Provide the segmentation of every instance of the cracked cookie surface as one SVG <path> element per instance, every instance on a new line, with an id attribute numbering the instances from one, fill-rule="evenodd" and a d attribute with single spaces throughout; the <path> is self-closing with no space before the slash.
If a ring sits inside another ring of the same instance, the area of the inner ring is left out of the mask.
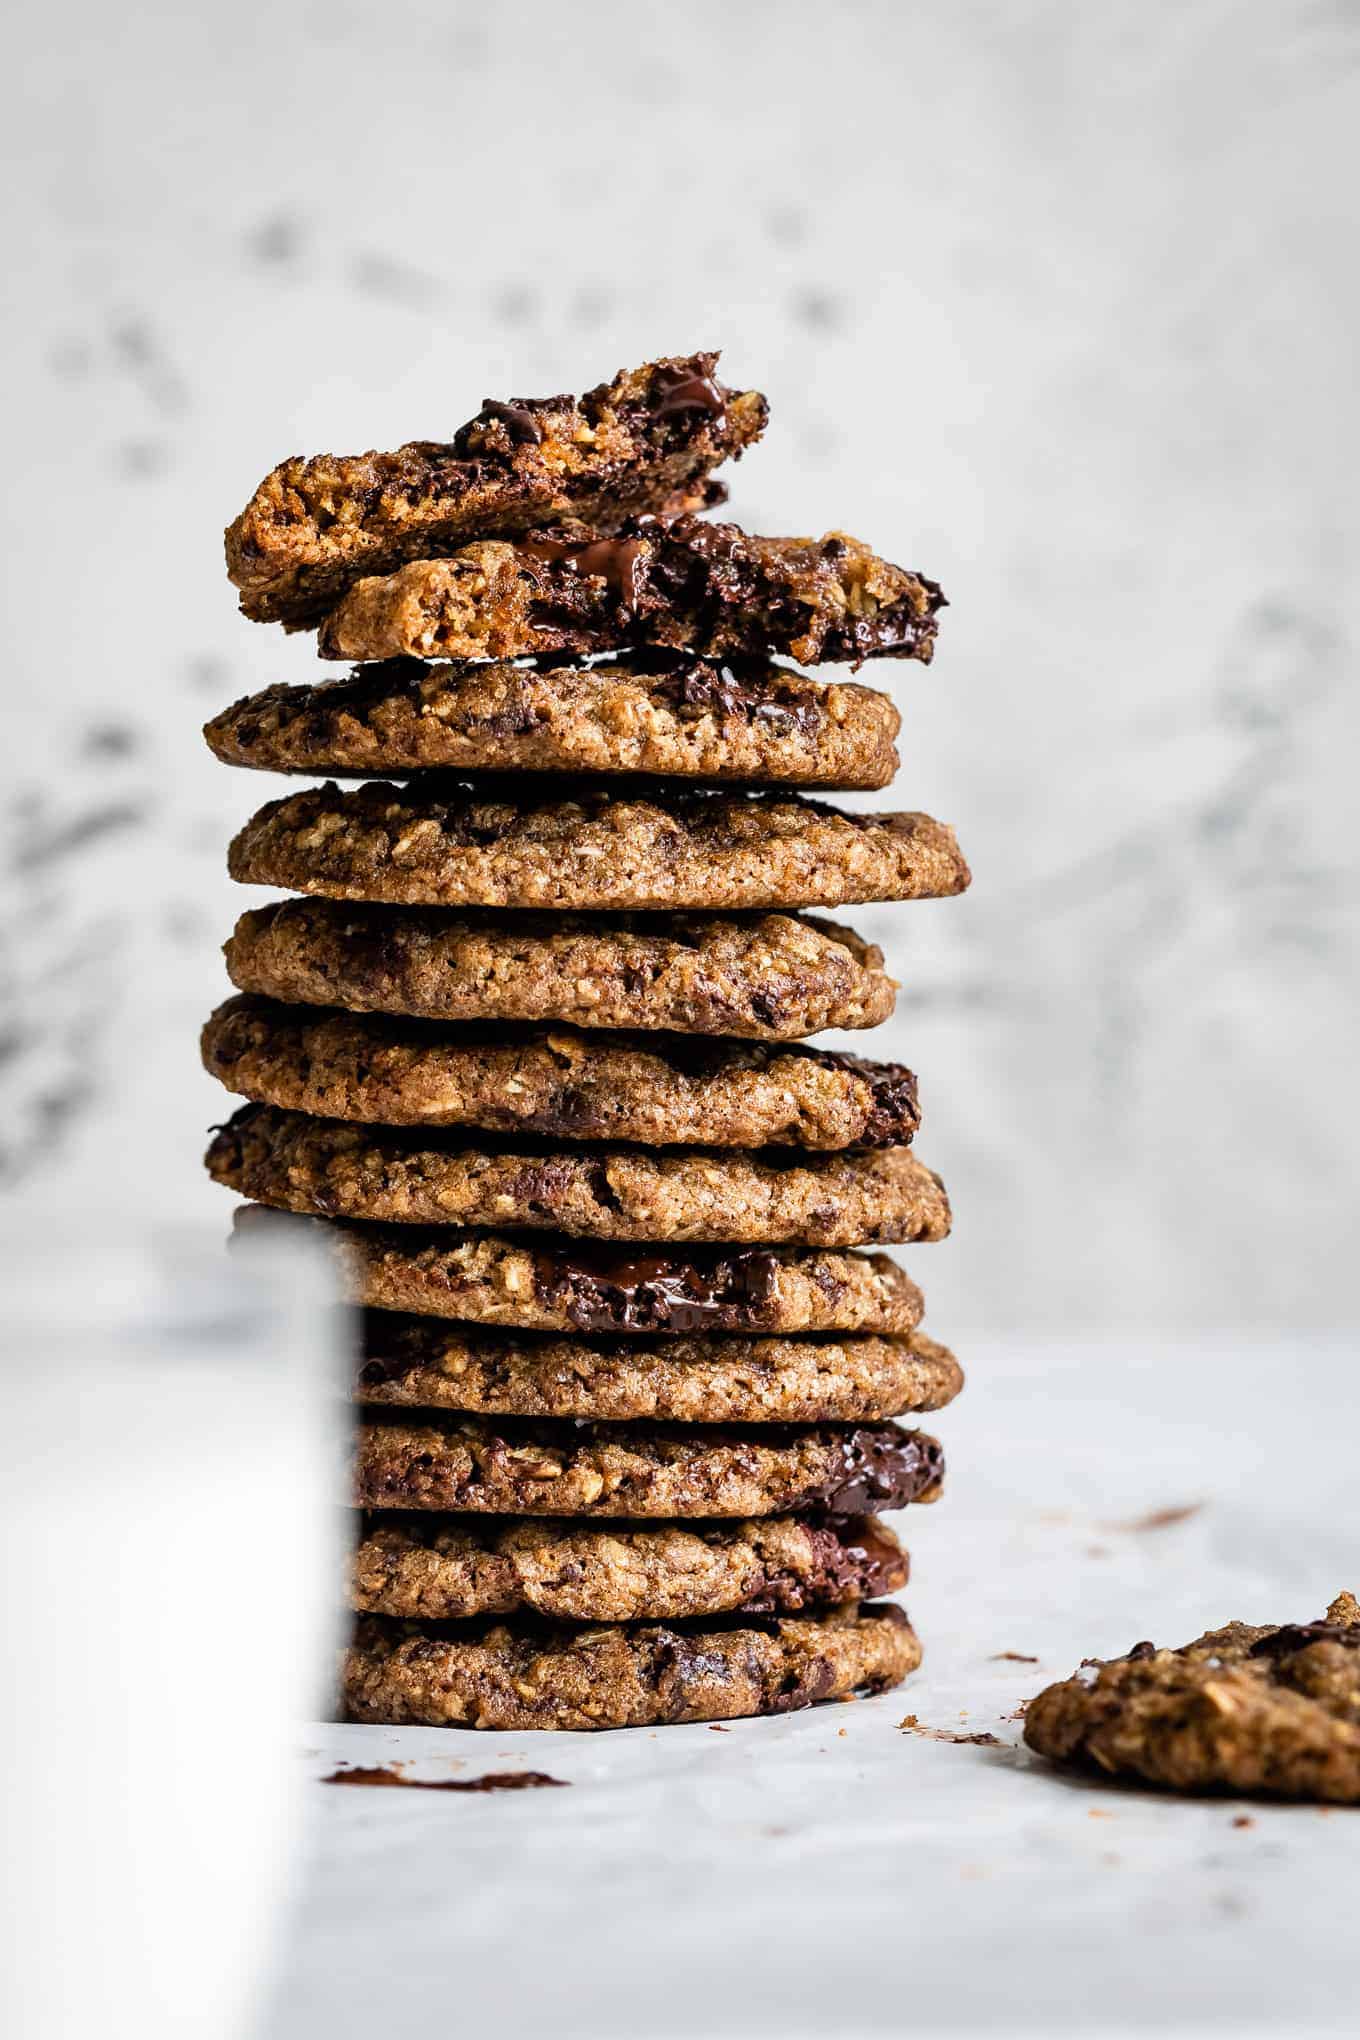
<path id="1" fill-rule="evenodd" d="M 567 1245 L 508 1236 L 322 1221 L 248 1204 L 235 1213 L 234 1232 L 251 1235 L 267 1227 L 302 1227 L 337 1259 L 350 1300 L 368 1307 L 528 1329 L 669 1336 L 699 1332 L 771 1335 L 834 1332 L 898 1335 L 914 1331 L 923 1313 L 922 1293 L 901 1267 L 883 1254 L 768 1248 L 712 1249 L 671 1247 L 645 1252 L 582 1240 Z"/>
<path id="2" fill-rule="evenodd" d="M 848 1246 L 940 1240 L 949 1234 L 950 1210 L 942 1182 L 908 1147 L 798 1155 L 796 1151 L 684 1150 L 637 1147 L 576 1148 L 502 1135 L 494 1146 L 471 1144 L 466 1130 L 385 1127 L 322 1119 L 261 1104 L 241 1107 L 214 1135 L 204 1160 L 214 1180 L 261 1204 L 298 1213 L 399 1224 L 526 1228 L 619 1241 Z"/>
<path id="3" fill-rule="evenodd" d="M 894 776 L 899 713 L 888 696 L 852 683 L 819 681 L 761 658 L 721 664 L 678 653 L 656 653 L 593 665 L 433 664 L 407 658 L 359 667 L 349 676 L 312 685 L 274 685 L 237 702 L 207 723 L 204 734 L 215 755 L 230 765 L 317 775 L 400 774 L 422 770 L 629 773 L 842 788 L 880 789 Z"/>
<path id="4" fill-rule="evenodd" d="M 475 660 L 604 653 L 642 645 L 670 647 L 713 657 L 786 655 L 805 665 L 880 657 L 931 659 L 943 595 L 936 582 L 893 564 L 847 533 L 783 539 L 749 534 L 736 525 L 683 515 L 667 522 L 631 521 L 614 537 L 584 541 L 542 533 L 516 544 L 485 537 L 442 558 L 417 560 L 389 575 L 358 580 L 321 625 L 318 646 L 323 657 L 364 661 L 405 656 Z"/>
<path id="5" fill-rule="evenodd" d="M 848 1607 L 820 1617 L 766 1618 L 742 1616 L 681 1626 L 615 1625 L 569 1629 L 532 1622 L 439 1628 L 362 1618 L 344 1662 L 342 1686 L 346 1717 L 356 1721 L 442 1725 L 509 1731 L 540 1729 L 590 1730 L 782 1713 L 863 1690 L 878 1692 L 896 1684 L 921 1662 L 920 1645 L 901 1608 L 892 1602 Z"/>
<path id="6" fill-rule="evenodd" d="M 1346 1592 L 1336 1598 L 1321 1621 L 1277 1626 L 1226 1625 L 1177 1650 L 1139 1643 L 1125 1658 L 1087 1663 L 1073 1678 L 1046 1688 L 1026 1709 L 1024 1735 L 1031 1748 L 1058 1761 L 1185 1792 L 1204 1790 L 1360 1804 L 1360 1603 Z"/>
<path id="7" fill-rule="evenodd" d="M 764 429 L 768 407 L 758 391 L 733 392 L 716 380 L 717 353 L 666 358 L 620 374 L 577 399 L 567 396 L 489 401 L 446 442 L 421 439 L 389 452 L 289 458 L 273 469 L 226 532 L 227 567 L 247 617 L 302 628 L 317 623 L 357 577 L 387 574 L 404 562 L 445 552 L 472 537 L 520 533 L 566 518 L 608 532 L 630 515 L 694 508 L 711 499 L 704 480 L 718 463 L 740 454 Z"/>
<path id="8" fill-rule="evenodd" d="M 634 1519 L 762 1516 L 814 1509 L 832 1515 L 873 1513 L 937 1499 L 945 1470 L 942 1447 L 931 1435 L 890 1424 L 806 1427 L 621 1425 L 422 1412 L 418 1418 L 367 1413 L 357 1429 L 354 1453 L 354 1504 L 362 1508 Z"/>
<path id="9" fill-rule="evenodd" d="M 504 1415 L 704 1423 L 815 1423 L 878 1420 L 947 1406 L 963 1387 L 962 1370 L 949 1350 L 918 1331 L 906 1337 L 802 1338 L 703 1337 L 583 1339 L 550 1335 L 490 1333 L 482 1327 L 374 1312 L 367 1319 L 354 1392 L 358 1402 L 374 1406 L 445 1409 Z"/>
<path id="10" fill-rule="evenodd" d="M 894 1593 L 908 1580 L 907 1557 L 894 1533 L 873 1516 L 830 1520 L 785 1517 L 705 1523 L 579 1525 L 566 1519 L 473 1519 L 416 1515 L 364 1517 L 349 1568 L 349 1604 L 358 1611 L 421 1622 L 531 1612 L 554 1620 L 588 1622 L 682 1619 L 733 1612 L 787 1614 Z"/>
<path id="11" fill-rule="evenodd" d="M 668 1035 L 588 1034 L 566 1027 L 517 1032 L 485 1023 L 455 1028 L 420 1021 L 328 1011 L 240 995 L 221 1006 L 202 1030 L 203 1064 L 228 1090 L 251 1100 L 322 1117 L 397 1126 L 473 1127 L 581 1140 L 615 1139 L 652 1145 L 774 1146 L 820 1150 L 885 1147 L 911 1142 L 920 1120 L 915 1079 L 906 1068 L 831 1052 Z"/>
<path id="12" fill-rule="evenodd" d="M 345 791 L 333 783 L 289 795 L 260 809 L 232 840 L 227 863 L 233 879 L 338 899 L 409 905 L 584 909 L 774 909 L 944 897 L 965 891 L 971 876 L 950 828 L 923 813 L 850 813 L 788 794 L 689 791 L 662 786 L 617 794 L 591 784 L 527 792 L 521 780 L 494 788 L 423 782 L 399 786 L 376 780 Z"/>
<path id="13" fill-rule="evenodd" d="M 224 951 L 229 976 L 240 989 L 292 1002 L 449 1021 L 568 1022 L 596 1029 L 643 1029 L 759 1040 L 795 1040 L 829 1027 L 861 1029 L 876 1025 L 892 1013 L 897 984 L 884 972 L 882 950 L 829 920 L 778 914 L 735 916 L 582 916 L 370 907 L 303 898 L 286 900 L 242 915 Z"/>

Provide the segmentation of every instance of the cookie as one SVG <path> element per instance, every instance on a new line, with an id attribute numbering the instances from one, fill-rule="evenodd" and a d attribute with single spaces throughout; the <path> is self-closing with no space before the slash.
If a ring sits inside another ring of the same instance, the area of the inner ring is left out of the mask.
<path id="1" fill-rule="evenodd" d="M 1273 1627 L 1232 1623 L 1176 1650 L 1140 1642 L 1122 1659 L 1088 1661 L 1074 1677 L 1044 1690 L 1026 1709 L 1024 1735 L 1031 1748 L 1058 1761 L 1181 1791 L 1219 1790 L 1276 1797 L 1360 1804 L 1360 1602 L 1342 1593 L 1319 1622 Z"/>
<path id="2" fill-rule="evenodd" d="M 675 652 L 656 652 L 594 665 L 430 664 L 415 660 L 383 661 L 316 685 L 275 685 L 235 703 L 208 723 L 203 733 L 214 754 L 227 764 L 316 775 L 402 774 L 419 770 L 634 773 L 872 790 L 888 785 L 897 768 L 898 711 L 888 696 L 851 683 L 821 682 L 763 659 L 718 663 Z"/>
<path id="3" fill-rule="evenodd" d="M 625 1426 L 424 1412 L 418 1418 L 368 1414 L 355 1435 L 353 1500 L 357 1506 L 495 1514 L 624 1518 L 759 1517 L 809 1509 L 836 1515 L 872 1513 L 937 1499 L 944 1472 L 943 1450 L 933 1436 L 895 1426 Z"/>
<path id="4" fill-rule="evenodd" d="M 578 917 L 375 908 L 292 898 L 242 915 L 224 951 L 230 978 L 240 989 L 290 1001 L 451 1021 L 568 1022 L 596 1029 L 649 1029 L 786 1042 L 829 1028 L 860 1029 L 875 1026 L 892 1014 L 896 990 L 878 947 L 828 920 L 792 916 Z"/>
<path id="5" fill-rule="evenodd" d="M 906 1068 L 833 1052 L 666 1035 L 589 1034 L 567 1027 L 516 1030 L 485 1023 L 452 1028 L 428 1022 L 327 1011 L 240 995 L 219 1006 L 202 1031 L 203 1065 L 231 1091 L 254 1101 L 330 1118 L 400 1126 L 465 1126 L 576 1139 L 725 1147 L 872 1148 L 909 1143 L 919 1124 L 916 1079 Z"/>
<path id="6" fill-rule="evenodd" d="M 884 1255 L 763 1248 L 716 1250 L 670 1248 L 644 1254 L 581 1240 L 568 1246 L 505 1236 L 361 1225 L 302 1218 L 253 1205 L 237 1210 L 234 1229 L 257 1233 L 262 1227 L 301 1226 L 336 1253 L 351 1300 L 368 1307 L 535 1330 L 675 1336 L 696 1332 L 783 1335 L 829 1332 L 899 1335 L 914 1331 L 923 1313 L 922 1293 L 899 1265 Z"/>
<path id="7" fill-rule="evenodd" d="M 583 1339 L 531 1333 L 490 1333 L 482 1327 L 374 1312 L 367 1319 L 354 1392 L 367 1405 L 444 1409 L 514 1416 L 706 1423 L 870 1421 L 945 1407 L 963 1386 L 962 1371 L 950 1351 L 919 1332 L 900 1338 L 785 1338 L 703 1337 Z"/>
<path id="8" fill-rule="evenodd" d="M 668 522 L 632 521 L 613 537 L 586 539 L 544 534 L 515 543 L 485 535 L 443 557 L 418 559 L 392 573 L 358 580 L 320 625 L 318 644 L 322 657 L 363 661 L 403 656 L 480 660 L 573 653 L 591 655 L 642 645 L 660 645 L 715 658 L 785 654 L 805 665 L 885 656 L 931 660 L 943 594 L 936 582 L 880 558 L 859 540 L 837 531 L 820 538 L 769 538 L 686 514 Z"/>
<path id="9" fill-rule="evenodd" d="M 920 813 L 850 813 L 785 794 L 686 791 L 662 786 L 616 793 L 590 783 L 530 791 L 521 780 L 489 789 L 438 781 L 395 786 L 378 780 L 344 791 L 332 782 L 267 803 L 244 826 L 230 845 L 228 868 L 233 879 L 340 899 L 415 905 L 569 909 L 770 909 L 940 897 L 962 892 L 970 881 L 951 829 Z"/>
<path id="10" fill-rule="evenodd" d="M 618 375 L 583 396 L 490 401 L 447 442 L 415 441 L 389 452 L 287 459 L 268 475 L 226 533 L 227 569 L 248 618 L 302 628 L 317 622 L 357 577 L 387 574 L 407 561 L 442 554 L 472 538 L 521 533 L 567 518 L 601 531 L 614 530 L 627 516 L 705 502 L 704 478 L 724 459 L 738 455 L 764 431 L 768 407 L 758 391 L 732 392 L 715 379 L 716 352 L 664 359 Z"/>
<path id="11" fill-rule="evenodd" d="M 724 1719 L 787 1712 L 859 1691 L 880 1692 L 898 1683 L 921 1662 L 921 1647 L 901 1608 L 890 1602 L 846 1607 L 818 1617 L 770 1618 L 743 1616 L 679 1626 L 632 1625 L 565 1628 L 521 1618 L 513 1625 L 408 1625 L 365 1616 L 343 1661 L 342 1693 L 345 1716 L 352 1721 L 468 1727 L 509 1732 L 532 1729 L 588 1730 Z"/>
<path id="12" fill-rule="evenodd" d="M 685 1619 L 734 1612 L 787 1614 L 894 1593 L 907 1582 L 908 1560 L 893 1532 L 872 1516 L 832 1520 L 786 1517 L 716 1523 L 594 1526 L 558 1519 L 505 1520 L 383 1515 L 364 1518 L 349 1570 L 349 1603 L 360 1612 L 421 1621 L 439 1621 L 530 1612 L 552 1620 L 582 1622 Z"/>
<path id="13" fill-rule="evenodd" d="M 757 1243 L 839 1246 L 940 1240 L 949 1232 L 950 1212 L 943 1184 L 907 1147 L 790 1157 L 789 1152 L 561 1146 L 512 1135 L 472 1145 L 465 1130 L 387 1128 L 321 1119 L 264 1105 L 246 1105 L 214 1133 L 204 1161 L 214 1180 L 261 1204 L 299 1213 L 399 1224 L 526 1228 L 610 1240 Z"/>

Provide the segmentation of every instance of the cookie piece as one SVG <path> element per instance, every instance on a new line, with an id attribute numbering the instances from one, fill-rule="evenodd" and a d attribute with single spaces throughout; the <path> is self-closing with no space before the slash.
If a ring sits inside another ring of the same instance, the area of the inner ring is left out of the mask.
<path id="1" fill-rule="evenodd" d="M 407 1625 L 373 1617 L 362 1618 L 342 1667 L 342 1699 L 347 1720 L 515 1731 L 533 1729 L 591 1730 L 784 1713 L 860 1691 L 880 1692 L 900 1682 L 921 1663 L 920 1644 L 900 1607 L 890 1602 L 853 1605 L 816 1618 L 777 1619 L 745 1616 L 673 1626 L 636 1625 L 562 1628 L 522 1618 L 512 1625 Z"/>
<path id="2" fill-rule="evenodd" d="M 320 626 L 318 644 L 322 657 L 366 661 L 402 656 L 482 660 L 571 653 L 593 655 L 640 645 L 667 646 L 711 657 L 787 655 L 805 665 L 887 656 L 930 661 L 944 597 L 937 583 L 882 559 L 859 540 L 837 531 L 821 537 L 773 538 L 749 534 L 736 525 L 682 516 L 666 522 L 634 520 L 612 537 L 587 539 L 540 534 L 516 544 L 486 536 L 442 558 L 416 560 L 389 575 L 358 580 Z"/>
<path id="3" fill-rule="evenodd" d="M 1219 1790 L 1276 1797 L 1360 1804 L 1360 1604 L 1349 1592 L 1338 1596 L 1320 1622 L 1274 1627 L 1232 1623 L 1177 1650 L 1139 1642 L 1122 1660 L 1088 1661 L 1074 1677 L 1045 1689 L 1026 1709 L 1024 1735 L 1030 1747 L 1053 1759 L 1182 1791 Z"/>
<path id="4" fill-rule="evenodd" d="M 378 780 L 345 790 L 330 782 L 268 803 L 247 822 L 231 843 L 227 865 L 233 879 L 341 899 L 413 905 L 570 909 L 770 909 L 940 897 L 963 892 L 970 875 L 950 828 L 921 813 L 849 813 L 787 794 L 698 792 L 659 786 L 616 794 L 591 783 L 529 791 L 521 781 L 492 789 L 425 781 L 400 787 Z"/>
<path id="5" fill-rule="evenodd" d="M 357 668 L 348 677 L 310 685 L 275 685 L 235 703 L 204 726 L 213 753 L 227 764 L 319 776 L 405 773 L 418 770 L 634 773 L 872 790 L 888 785 L 897 768 L 898 710 L 888 696 L 851 683 L 820 681 L 762 659 L 719 663 L 676 652 L 656 652 L 589 666 L 450 665 L 395 659 Z"/>
<path id="6" fill-rule="evenodd" d="M 584 1241 L 567 1246 L 494 1235 L 343 1223 L 298 1217 L 252 1204 L 236 1211 L 234 1230 L 255 1232 L 264 1227 L 304 1227 L 335 1252 L 352 1301 L 369 1307 L 525 1329 L 672 1336 L 698 1332 L 784 1335 L 825 1332 L 906 1334 L 918 1326 L 923 1310 L 921 1291 L 888 1256 L 762 1248 L 715 1250 L 670 1248 L 647 1254 Z"/>
<path id="7" fill-rule="evenodd" d="M 734 392 L 716 380 L 717 352 L 667 358 L 618 375 L 584 395 L 485 401 L 479 414 L 445 442 L 415 441 L 388 453 L 290 458 L 271 471 L 225 534 L 227 568 L 248 618 L 302 628 L 317 622 L 357 577 L 388 574 L 406 561 L 441 554 L 471 538 L 520 533 L 566 518 L 608 532 L 629 516 L 707 501 L 703 480 L 721 461 L 738 455 L 764 431 L 768 405 L 756 391 Z"/>
<path id="8" fill-rule="evenodd" d="M 791 916 L 578 917 L 378 908 L 292 898 L 242 915 L 224 950 L 229 976 L 239 988 L 289 1001 L 454 1021 L 561 1021 L 601 1029 L 651 1029 L 776 1041 L 795 1040 L 828 1027 L 859 1029 L 877 1025 L 892 1013 L 897 984 L 884 973 L 882 950 L 831 921 Z"/>
<path id="9" fill-rule="evenodd" d="M 870 1421 L 943 1408 L 963 1386 L 962 1370 L 949 1350 L 918 1331 L 904 1338 L 783 1338 L 703 1337 L 583 1339 L 531 1333 L 495 1334 L 469 1325 L 377 1312 L 368 1314 L 354 1392 L 359 1403 L 376 1406 L 442 1409 L 514 1416 L 707 1423 Z"/>
<path id="10" fill-rule="evenodd" d="M 240 995 L 219 1006 L 202 1031 L 203 1065 L 231 1091 L 251 1100 L 329 1118 L 401 1126 L 465 1126 L 576 1139 L 725 1147 L 876 1148 L 911 1142 L 919 1122 L 916 1079 L 906 1068 L 831 1052 L 664 1035 L 587 1034 L 565 1027 L 519 1032 L 485 1023 L 453 1029 L 428 1022 L 327 1011 Z"/>
<path id="11" fill-rule="evenodd" d="M 690 1524 L 584 1526 L 564 1519 L 479 1519 L 381 1515 L 364 1517 L 349 1568 L 349 1603 L 356 1611 L 418 1621 L 440 1621 L 529 1612 L 552 1620 L 586 1622 L 682 1619 L 735 1612 L 783 1615 L 895 1593 L 909 1577 L 906 1555 L 893 1531 L 872 1516 L 827 1520 L 787 1517 Z"/>
<path id="12" fill-rule="evenodd" d="M 295 1212 L 384 1223 L 542 1229 L 598 1239 L 793 1244 L 836 1246 L 940 1240 L 949 1232 L 949 1205 L 942 1183 L 907 1147 L 791 1157 L 782 1149 L 758 1157 L 741 1151 L 565 1147 L 502 1135 L 495 1145 L 469 1145 L 466 1132 L 359 1125 L 249 1104 L 215 1132 L 204 1161 L 214 1180 L 259 1203 Z"/>
<path id="13" fill-rule="evenodd" d="M 937 1499 L 945 1470 L 942 1447 L 931 1435 L 897 1426 L 627 1426 L 423 1412 L 419 1419 L 367 1413 L 355 1437 L 353 1501 L 360 1507 L 519 1515 L 580 1516 L 636 1519 L 759 1516 L 806 1510 L 842 1515 L 873 1513 Z"/>

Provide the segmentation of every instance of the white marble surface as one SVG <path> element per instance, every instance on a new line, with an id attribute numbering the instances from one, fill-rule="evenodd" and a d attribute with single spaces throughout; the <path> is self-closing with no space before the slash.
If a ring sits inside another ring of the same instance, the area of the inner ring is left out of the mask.
<path id="1" fill-rule="evenodd" d="M 492 9 L 466 0 L 246 0 L 231 8 L 52 0 L 9 25 L 4 82 L 6 274 L 18 318 L 6 333 L 5 744 L 0 830 L 0 1169 L 17 1195 L 58 1212 L 78 1193 L 219 1223 L 223 1200 L 199 1177 L 198 1148 L 223 1099 L 196 1066 L 196 1028 L 224 988 L 216 949 L 241 903 L 222 875 L 225 838 L 273 783 L 215 767 L 196 737 L 202 717 L 247 688 L 314 672 L 308 645 L 240 622 L 222 572 L 218 532 L 279 456 L 447 432 L 488 392 L 573 387 L 654 352 L 720 342 L 732 376 L 765 386 L 775 407 L 768 441 L 735 471 L 735 512 L 776 531 L 842 524 L 940 577 L 952 598 L 935 668 L 885 674 L 907 713 L 900 799 L 956 821 L 978 880 L 967 901 L 853 917 L 886 942 L 905 989 L 897 1022 L 874 1041 L 922 1073 L 927 1155 L 951 1182 L 962 1223 L 928 1266 L 937 1325 L 1318 1327 L 1353 1319 L 1354 1134 L 1343 1106 L 1355 993 L 1355 447 L 1357 12 L 1333 3 L 947 0 L 692 0 L 678 13 L 619 0 Z"/>
<path id="2" fill-rule="evenodd" d="M 1143 1635 L 1178 1643 L 1225 1619 L 1307 1619 L 1360 1574 L 1354 1507 L 1353 1350 L 1337 1341 L 977 1346 L 968 1395 L 936 1421 L 952 1456 L 946 1501 L 903 1519 L 916 1563 L 906 1602 L 928 1648 L 924 1669 L 896 1693 L 772 1721 L 587 1735 L 505 1737 L 450 1731 L 320 1727 L 298 1762 L 317 1781 L 339 1763 L 409 1763 L 414 1775 L 468 1778 L 517 1767 L 548 1771 L 570 1788 L 488 1796 L 313 1787 L 310 1863 L 269 2040 L 366 2040 L 375 2032 L 461 2031 L 606 2040 L 863 2034 L 1075 2036 L 1329 2036 L 1353 2032 L 1357 1811 L 1183 1800 L 1061 1777 L 1020 1749 L 1017 1704 L 1090 1654 L 1117 1654 Z M 898 1728 L 909 1711 L 930 1728 L 996 1734 L 1000 1746 L 953 1745 Z M 1164 1527 L 1139 1527 L 1150 1514 L 1195 1507 Z M 1037 1656 L 1034 1666 L 996 1659 L 1006 1649 Z"/>

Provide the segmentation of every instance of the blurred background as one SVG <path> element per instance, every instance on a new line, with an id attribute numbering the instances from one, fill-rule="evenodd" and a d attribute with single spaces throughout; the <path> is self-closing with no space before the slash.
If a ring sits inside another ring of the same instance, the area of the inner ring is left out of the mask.
<path id="1" fill-rule="evenodd" d="M 280 457 L 448 436 L 484 396 L 579 390 L 651 355 L 721 345 L 725 379 L 769 393 L 769 437 L 732 474 L 734 516 L 761 531 L 847 529 L 942 581 L 950 599 L 933 668 L 882 663 L 861 675 L 901 702 L 904 768 L 891 797 L 954 821 L 976 876 L 965 901 L 846 914 L 885 945 L 904 991 L 893 1027 L 859 1045 L 909 1061 L 923 1078 L 923 1154 L 950 1182 L 958 1231 L 922 1268 L 937 1329 L 1258 1331 L 1353 1321 L 1356 647 L 1357 12 L 1338 0 L 1191 0 L 1159 8 L 1118 0 L 887 0 L 471 5 L 438 0 L 113 9 L 53 0 L 13 20 L 7 41 L 6 662 L 0 913 L 0 1188 L 29 1214 L 106 1206 L 224 1227 L 230 1202 L 200 1172 L 203 1129 L 230 1108 L 197 1063 L 197 1028 L 227 988 L 217 949 L 247 898 L 225 880 L 225 840 L 276 783 L 216 766 L 197 734 L 208 714 L 268 681 L 314 677 L 312 644 L 242 622 L 222 567 L 220 530 Z"/>

